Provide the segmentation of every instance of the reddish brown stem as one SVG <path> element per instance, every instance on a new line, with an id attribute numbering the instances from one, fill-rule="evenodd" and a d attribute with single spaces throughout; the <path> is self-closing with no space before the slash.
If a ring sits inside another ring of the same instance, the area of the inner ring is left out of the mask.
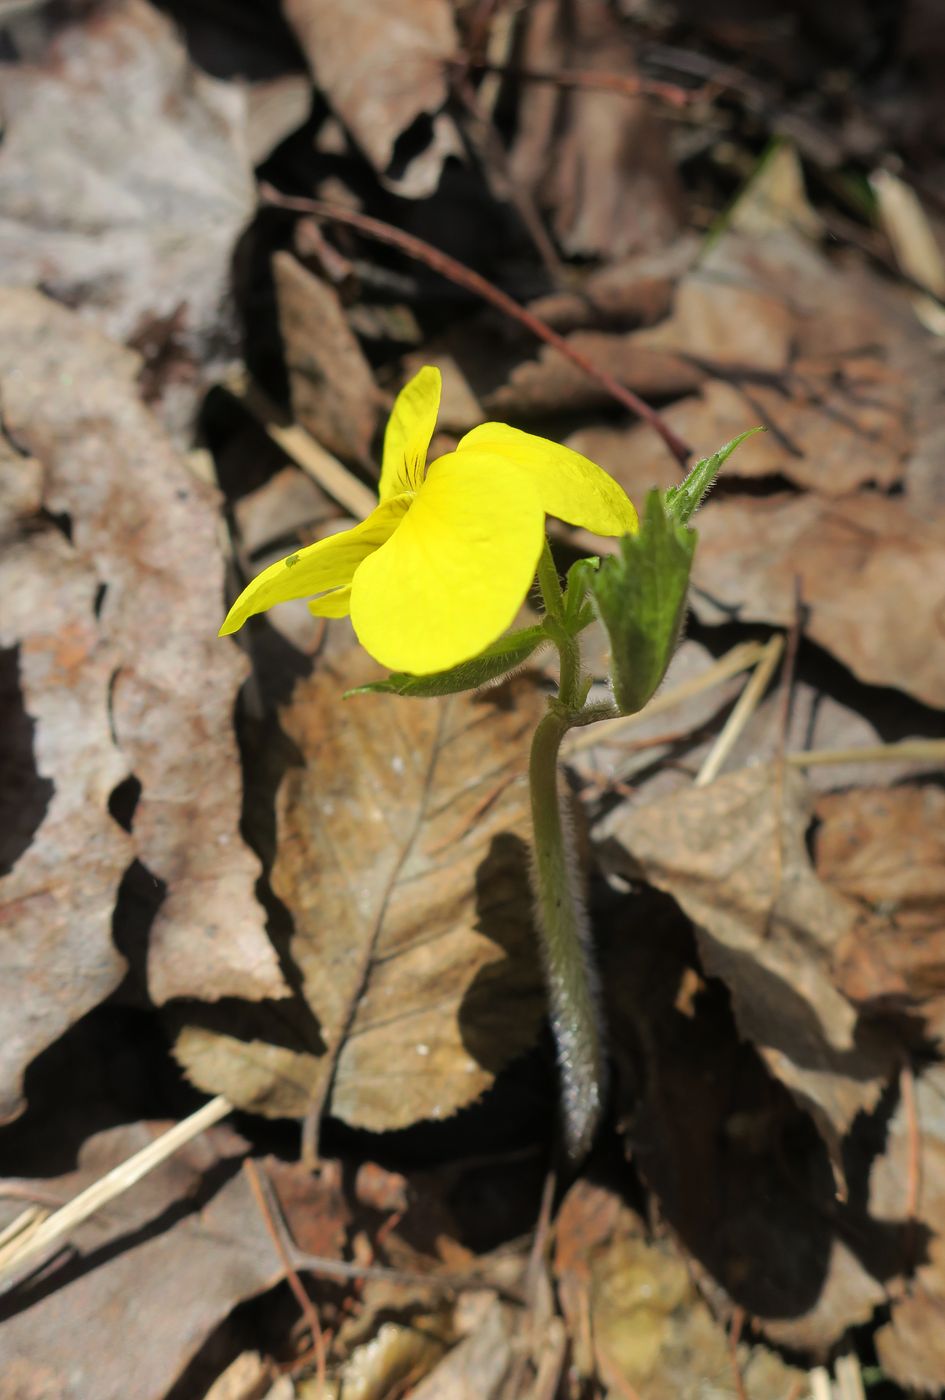
<path id="1" fill-rule="evenodd" d="M 348 225 L 370 238 L 394 247 L 496 307 L 560 353 L 603 387 L 613 398 L 656 431 L 681 467 L 686 466 L 692 451 L 651 406 L 605 371 L 600 369 L 551 327 L 481 275 L 423 240 L 388 223 L 329 202 L 284 195 L 266 182 L 260 185 L 260 197 L 269 205 Z"/>
<path id="2" fill-rule="evenodd" d="M 316 1360 L 318 1395 L 324 1395 L 327 1371 L 324 1335 L 316 1309 L 300 1280 L 272 1214 L 260 1177 L 259 1169 L 252 1159 L 246 1158 L 243 1165 L 253 1196 L 267 1231 L 279 1256 L 288 1284 L 310 1329 Z"/>
<path id="3" fill-rule="evenodd" d="M 644 96 L 654 97 L 676 108 L 683 108 L 706 98 L 707 88 L 687 89 L 675 84 L 633 75 L 621 74 L 600 70 L 579 70 L 537 69 L 483 62 L 473 62 L 470 67 L 477 71 L 492 73 L 518 80 L 552 84 L 564 88 L 612 92 L 629 97 Z"/>

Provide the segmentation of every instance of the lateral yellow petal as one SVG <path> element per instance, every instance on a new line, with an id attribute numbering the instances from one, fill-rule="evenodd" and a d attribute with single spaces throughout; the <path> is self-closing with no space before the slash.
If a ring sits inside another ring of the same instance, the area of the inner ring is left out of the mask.
<path id="1" fill-rule="evenodd" d="M 403 388 L 398 395 L 385 431 L 382 466 L 379 487 L 379 498 L 383 502 L 401 493 L 418 490 L 423 480 L 428 449 L 435 428 L 441 394 L 441 375 L 438 367 L 424 366 Z"/>
<path id="2" fill-rule="evenodd" d="M 267 609 L 277 603 L 307 596 L 349 584 L 359 564 L 385 542 L 397 528 L 410 504 L 410 499 L 402 496 L 379 505 L 366 520 L 353 528 L 328 537 L 290 555 L 265 569 L 243 591 L 232 605 L 218 635 L 227 635 L 239 630 L 249 617 Z"/>
<path id="3" fill-rule="evenodd" d="M 457 446 L 457 455 L 472 451 L 497 454 L 512 461 L 531 477 L 546 513 L 600 535 L 613 536 L 636 532 L 639 528 L 637 512 L 621 486 L 603 469 L 572 449 L 501 423 L 487 423 L 478 426 L 465 435 Z"/>
<path id="4" fill-rule="evenodd" d="M 350 604 L 351 586 L 347 585 L 326 593 L 308 602 L 308 609 L 315 616 L 329 618 L 339 618 L 347 616 L 350 611 Z"/>
<path id="5" fill-rule="evenodd" d="M 510 626 L 533 581 L 543 542 L 544 512 L 532 481 L 503 458 L 486 453 L 450 453 L 432 464 L 422 487 L 397 532 L 359 566 L 352 585 L 350 617 L 361 644 L 377 660 L 392 670 L 428 675 L 474 657 Z"/>

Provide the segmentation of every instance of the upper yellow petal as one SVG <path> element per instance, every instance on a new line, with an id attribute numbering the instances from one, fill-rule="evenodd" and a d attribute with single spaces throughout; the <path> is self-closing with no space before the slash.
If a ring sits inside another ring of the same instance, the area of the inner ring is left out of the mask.
<path id="1" fill-rule="evenodd" d="M 442 382 L 439 369 L 426 365 L 407 383 L 397 396 L 385 433 L 379 495 L 381 502 L 401 493 L 418 490 L 423 480 L 427 454 L 436 423 L 440 402 Z"/>
<path id="2" fill-rule="evenodd" d="M 475 656 L 510 626 L 533 580 L 544 537 L 544 512 L 531 478 L 495 455 L 467 451 L 446 455 L 432 464 L 421 488 L 396 533 L 357 568 L 351 591 L 351 620 L 363 648 L 389 669 L 424 675 L 456 665 Z"/>
<path id="3" fill-rule="evenodd" d="M 386 541 L 396 529 L 409 505 L 409 499 L 402 496 L 379 505 L 361 524 L 299 550 L 265 569 L 247 586 L 232 605 L 220 630 L 220 636 L 236 632 L 249 617 L 267 609 L 276 603 L 304 597 L 349 584 L 359 564 Z"/>
<path id="4" fill-rule="evenodd" d="M 465 434 L 457 447 L 457 455 L 471 452 L 496 454 L 510 461 L 530 476 L 546 513 L 600 535 L 611 536 L 637 532 L 638 514 L 621 486 L 600 467 L 572 449 L 501 423 L 485 423 Z"/>

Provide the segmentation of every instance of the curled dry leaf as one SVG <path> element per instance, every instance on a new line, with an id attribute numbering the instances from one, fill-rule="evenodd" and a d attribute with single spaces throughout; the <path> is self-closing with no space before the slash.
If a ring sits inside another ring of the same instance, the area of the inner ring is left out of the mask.
<path id="1" fill-rule="evenodd" d="M 842 1141 L 858 1113 L 872 1112 L 891 1074 L 893 1050 L 860 1023 L 856 1011 L 835 985 L 830 971 L 834 954 L 857 920 L 856 906 L 818 880 L 804 843 L 813 801 L 802 776 L 762 765 L 721 778 L 707 787 L 678 792 L 654 803 L 617 809 L 606 823 L 609 867 L 670 893 L 694 924 L 706 971 L 727 983 L 740 1032 L 756 1046 L 771 1070 L 813 1116 L 837 1164 Z"/>
<path id="2" fill-rule="evenodd" d="M 282 1266 L 238 1162 L 248 1145 L 229 1128 L 217 1128 L 191 1143 L 78 1228 L 73 1238 L 80 1255 L 35 1282 L 25 1281 L 6 1296 L 0 1350 L 4 1395 L 28 1395 L 50 1400 L 128 1400 L 162 1400 L 205 1340 L 240 1302 L 273 1286 L 282 1275 Z M 39 1196 L 67 1201 L 149 1143 L 167 1124 L 138 1123 L 97 1132 L 82 1146 L 78 1169 L 64 1176 L 31 1182 Z M 5 1223 L 22 1209 L 22 1199 L 4 1203 Z M 133 1385 L 128 1369 L 133 1357 Z"/>
<path id="3" fill-rule="evenodd" d="M 227 310 L 231 255 L 236 239 L 255 208 L 252 175 L 244 144 L 245 96 L 238 87 L 215 81 L 193 67 L 172 23 L 143 0 L 120 1 L 57 29 L 40 64 L 4 64 L 0 73 L 4 136 L 0 159 L 0 281 L 44 286 L 122 342 L 163 321 L 174 335 L 191 382 L 219 357 L 221 346 L 237 347 L 236 331 Z"/>
<path id="4" fill-rule="evenodd" d="M 809 609 L 805 632 L 869 684 L 898 687 L 930 706 L 945 707 L 945 647 L 936 644 L 945 614 L 945 554 L 941 548 L 945 516 L 918 518 L 904 500 L 863 493 L 829 501 L 812 495 L 711 501 L 698 516 L 699 545 L 693 571 L 692 606 L 703 622 L 714 623 L 736 619 L 790 626 L 795 614 L 795 580 L 799 580 L 802 598 Z"/>
<path id="5" fill-rule="evenodd" d="M 156 1001 L 182 996 L 280 997 L 285 988 L 254 891 L 259 865 L 238 834 L 241 780 L 231 714 L 245 667 L 236 649 L 216 640 L 223 595 L 223 563 L 218 543 L 216 494 L 193 478 L 137 395 L 137 358 L 60 306 L 29 290 L 0 293 L 0 388 L 7 428 L 42 461 L 45 505 L 54 516 L 67 516 L 77 556 L 96 578 L 99 628 L 111 655 L 110 721 L 123 766 L 142 786 L 133 817 L 134 853 L 165 893 L 156 897 L 148 951 L 149 991 Z M 85 742 L 81 723 L 71 734 L 78 754 Z"/>
<path id="6" fill-rule="evenodd" d="M 297 421 L 326 449 L 344 458 L 359 461 L 367 457 L 376 425 L 378 401 L 371 369 L 347 320 L 336 290 L 304 268 L 289 252 L 278 252 L 273 259 L 273 266 L 282 345 L 288 373 L 293 413 Z"/>
<path id="7" fill-rule="evenodd" d="M 452 8 L 447 0 L 350 0 L 342 7 L 333 0 L 282 0 L 286 19 L 295 31 L 318 85 L 332 108 L 379 174 L 390 173 L 389 182 L 403 195 L 419 198 L 435 191 L 445 156 L 461 149 L 450 120 L 441 112 L 449 91 L 447 62 L 455 57 L 457 43 Z M 432 138 L 424 151 L 397 177 L 390 172 L 397 139 L 422 115 L 432 118 Z"/>
<path id="8" fill-rule="evenodd" d="M 126 965 L 112 942 L 113 910 L 121 878 L 133 858 L 133 842 L 108 813 L 109 794 L 127 774 L 125 759 L 114 742 L 110 726 L 109 689 L 118 664 L 116 651 L 102 636 L 95 621 L 96 575 L 56 529 L 49 528 L 4 544 L 0 565 L 3 730 L 4 770 L 2 855 L 0 893 L 3 926 L 3 981 L 11 992 L 0 1006 L 0 1121 L 15 1116 L 22 1108 L 22 1074 L 32 1059 L 88 1010 L 106 997 L 121 979 Z"/>
<path id="9" fill-rule="evenodd" d="M 224 1016 L 198 1018 L 180 1033 L 176 1052 L 195 1084 L 265 1113 L 298 1117 L 328 1100 L 329 1111 L 353 1125 L 381 1131 L 449 1115 L 481 1095 L 500 1068 L 532 1044 L 544 1013 L 525 863 L 527 796 L 524 775 L 528 737 L 543 703 L 530 676 L 496 691 L 429 702 L 370 695 L 341 702 L 342 691 L 370 678 L 369 662 L 351 646 L 297 688 L 282 723 L 306 765 L 288 769 L 279 792 L 277 852 L 271 883 L 295 922 L 288 951 L 300 977 L 304 1006 L 266 1030 L 249 1009 L 241 1027 Z"/>

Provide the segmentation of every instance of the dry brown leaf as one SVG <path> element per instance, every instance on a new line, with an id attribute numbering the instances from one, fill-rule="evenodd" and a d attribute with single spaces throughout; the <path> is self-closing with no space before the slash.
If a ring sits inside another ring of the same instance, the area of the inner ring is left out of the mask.
<path id="1" fill-rule="evenodd" d="M 178 1039 L 177 1053 L 194 1082 L 262 1112 L 298 1117 L 330 1091 L 330 1112 L 355 1125 L 381 1131 L 449 1115 L 484 1092 L 499 1069 L 532 1044 L 544 1013 L 523 857 L 528 801 L 523 779 L 528 738 L 543 703 L 530 676 L 500 691 L 429 702 L 367 695 L 342 703 L 342 691 L 367 679 L 372 670 L 364 655 L 350 645 L 337 663 L 322 664 L 312 679 L 299 685 L 282 723 L 307 766 L 288 769 L 279 794 L 277 856 L 271 881 L 295 922 L 289 953 L 301 977 L 309 1027 L 302 1040 L 287 1022 L 276 1031 L 230 1029 L 224 1021 L 189 1025 Z"/>
<path id="2" fill-rule="evenodd" d="M 286 466 L 255 490 L 240 498 L 233 507 L 241 549 L 247 561 L 247 574 L 252 569 L 251 558 L 290 540 L 294 545 L 302 530 L 338 517 L 339 509 L 311 477 L 297 467 Z"/>
<path id="3" fill-rule="evenodd" d="M 81 1226 L 74 1238 L 80 1254 L 36 1281 L 23 1283 L 4 1298 L 0 1348 L 0 1398 L 14 1400 L 25 1395 L 41 1400 L 107 1400 L 162 1400 L 204 1341 L 238 1302 L 268 1289 L 282 1276 L 282 1266 L 238 1162 L 247 1144 L 230 1129 L 218 1128 L 194 1141 Z M 66 1200 L 153 1140 L 164 1125 L 139 1123 L 98 1132 L 84 1144 L 76 1172 L 34 1184 L 39 1193 Z M 22 1209 L 22 1200 L 4 1203 L 5 1219 Z"/>
<path id="4" fill-rule="evenodd" d="M 553 215 L 554 227 L 563 250 L 571 256 L 621 257 L 631 252 L 662 247 L 679 231 L 683 213 L 682 191 L 661 124 L 644 97 L 526 82 L 519 87 L 516 135 L 510 153 L 510 171 Z M 520 60 L 523 67 L 540 70 L 604 70 L 633 78 L 637 71 L 627 31 L 602 0 L 585 0 L 581 6 L 566 6 L 559 0 L 538 0 L 527 8 Z"/>
<path id="5" fill-rule="evenodd" d="M 945 518 L 917 518 L 904 501 L 866 493 L 828 501 L 814 496 L 777 495 L 758 499 L 710 501 L 698 516 L 699 546 L 694 563 L 692 605 L 701 620 L 714 624 L 735 618 L 791 626 L 795 611 L 795 579 L 809 609 L 806 635 L 829 650 L 865 682 L 902 689 L 930 706 L 945 707 L 945 647 L 937 643 L 945 610 L 945 554 L 941 548 Z"/>
<path id="6" fill-rule="evenodd" d="M 903 1094 L 887 1130 L 885 1151 L 874 1167 L 870 1182 L 870 1206 L 877 1216 L 904 1224 L 912 1255 L 904 1260 L 905 1268 L 918 1267 L 908 1288 L 892 1302 L 890 1319 L 876 1334 L 877 1356 L 886 1373 L 901 1384 L 927 1393 L 939 1393 L 945 1369 L 945 1194 L 945 1068 L 937 1063 L 916 1078 L 914 1089 L 914 1109 Z"/>
<path id="7" fill-rule="evenodd" d="M 418 198 L 434 193 L 445 156 L 461 149 L 451 122 L 442 112 L 449 91 L 447 61 L 456 57 L 457 42 L 452 9 L 447 0 L 349 0 L 342 8 L 332 0 L 282 0 L 285 16 L 297 35 L 319 88 L 367 158 L 401 195 Z M 412 160 L 402 175 L 391 172 L 397 139 L 423 115 L 432 118 L 432 138 L 424 151 Z"/>
<path id="8" fill-rule="evenodd" d="M 670 318 L 658 325 L 638 332 L 634 339 L 637 347 L 676 355 L 714 371 L 749 371 L 753 374 L 776 375 L 784 372 L 790 364 L 795 323 L 794 312 L 781 293 L 746 284 L 746 279 L 722 278 L 702 263 L 678 285 Z"/>
<path id="9" fill-rule="evenodd" d="M 782 386 L 738 385 L 722 380 L 707 381 L 700 397 L 686 399 L 662 412 L 664 418 L 700 457 L 711 455 L 721 444 L 760 424 L 769 429 L 725 464 L 725 480 L 782 475 L 798 485 L 827 496 L 842 496 L 867 483 L 887 488 L 902 479 L 911 436 L 902 412 L 903 386 L 898 375 L 874 357 L 863 357 L 835 363 L 798 361 L 784 377 Z M 587 428 L 569 438 L 569 444 L 594 456 L 605 465 L 622 461 L 626 488 L 639 494 L 650 486 L 675 484 L 663 446 L 649 428 L 634 425 L 624 428 Z"/>
<path id="10" fill-rule="evenodd" d="M 7 428 L 44 464 L 44 504 L 55 516 L 66 515 L 77 555 L 97 577 L 99 628 L 113 655 L 109 719 L 124 763 L 143 788 L 133 816 L 134 849 L 149 875 L 167 889 L 154 914 L 148 953 L 149 991 L 158 1003 L 171 997 L 279 997 L 285 988 L 254 890 L 259 864 L 238 835 L 241 775 L 231 723 L 235 695 L 246 669 L 235 648 L 215 637 L 222 611 L 223 563 L 218 545 L 217 493 L 197 482 L 137 395 L 137 358 L 52 301 L 29 290 L 0 293 L 0 386 Z"/>
<path id="11" fill-rule="evenodd" d="M 347 321 L 336 290 L 310 272 L 288 252 L 280 252 L 272 259 L 280 328 L 294 417 L 321 445 L 341 457 L 358 461 L 366 459 L 376 427 L 378 399 L 370 367 Z"/>
<path id="12" fill-rule="evenodd" d="M 935 1038 L 945 1040 L 945 794 L 935 785 L 910 785 L 892 789 L 868 788 L 824 796 L 817 803 L 816 864 L 823 880 L 859 904 L 863 916 L 837 950 L 837 975 L 846 993 L 859 1004 L 897 1007 L 921 1016 Z"/>
<path id="13" fill-rule="evenodd" d="M 171 21 L 142 0 L 122 0 L 56 31 L 40 64 L 4 64 L 0 76 L 4 137 L 0 160 L 0 282 L 44 286 L 118 340 L 129 340 L 164 320 L 177 343 L 181 369 L 173 388 L 184 400 L 168 406 L 171 419 L 188 422 L 202 376 L 219 360 L 221 346 L 235 352 L 238 342 L 228 305 L 231 255 L 236 239 L 255 207 L 251 170 L 244 144 L 245 96 L 238 87 L 213 80 L 192 65 Z"/>
<path id="14" fill-rule="evenodd" d="M 606 857 L 611 868 L 638 877 L 671 894 L 695 926 L 706 971 L 727 983 L 739 1029 L 758 1049 L 772 1072 L 813 1115 L 836 1162 L 840 1145 L 858 1113 L 873 1111 L 891 1072 L 892 1051 L 859 1024 L 856 1011 L 831 980 L 831 960 L 858 918 L 854 905 L 822 884 L 813 870 L 804 842 L 813 800 L 801 775 L 761 765 L 722 778 L 708 786 L 675 793 L 660 801 L 617 809 L 602 827 L 613 840 Z"/>
<path id="15" fill-rule="evenodd" d="M 7 1120 L 22 1110 L 22 1074 L 31 1060 L 118 984 L 126 967 L 112 940 L 113 910 L 121 878 L 134 856 L 133 842 L 108 812 L 109 793 L 127 774 L 126 762 L 111 733 L 109 691 L 118 664 L 116 651 L 101 637 L 95 617 L 97 576 L 56 530 L 48 529 L 5 544 L 0 559 L 0 596 L 4 597 L 0 639 L 3 648 L 4 815 L 0 869 L 11 872 L 0 883 L 3 930 L 3 979 L 9 991 L 0 1008 L 0 1120 Z"/>
<path id="16" fill-rule="evenodd" d="M 581 1180 L 571 1188 L 558 1214 L 555 1232 L 555 1275 L 579 1370 L 587 1377 L 597 1372 L 614 1396 L 626 1393 L 627 1383 L 649 1400 L 671 1400 L 697 1393 L 706 1400 L 728 1400 L 737 1393 L 730 1345 L 725 1330 L 699 1294 L 690 1266 L 678 1245 L 670 1237 L 648 1242 L 645 1224 L 611 1188 Z M 749 1400 L 782 1400 L 802 1375 L 762 1346 L 742 1344 L 738 1349 L 738 1364 Z"/>
<path id="17" fill-rule="evenodd" d="M 511 1368 L 515 1354 L 516 1310 L 497 1300 L 490 1306 L 478 1328 L 456 1346 L 440 1364 L 411 1392 L 412 1400 L 500 1400 L 503 1382 Z"/>
<path id="18" fill-rule="evenodd" d="M 599 369 L 606 372 L 643 397 L 673 397 L 694 391 L 705 378 L 705 372 L 677 351 L 642 343 L 641 337 L 650 332 L 618 333 L 596 331 L 577 331 L 567 337 L 569 344 Z M 543 346 L 534 359 L 524 360 L 514 367 L 503 386 L 482 398 L 489 411 L 498 416 L 527 417 L 552 412 L 573 411 L 614 405 L 610 393 L 553 347 Z"/>

